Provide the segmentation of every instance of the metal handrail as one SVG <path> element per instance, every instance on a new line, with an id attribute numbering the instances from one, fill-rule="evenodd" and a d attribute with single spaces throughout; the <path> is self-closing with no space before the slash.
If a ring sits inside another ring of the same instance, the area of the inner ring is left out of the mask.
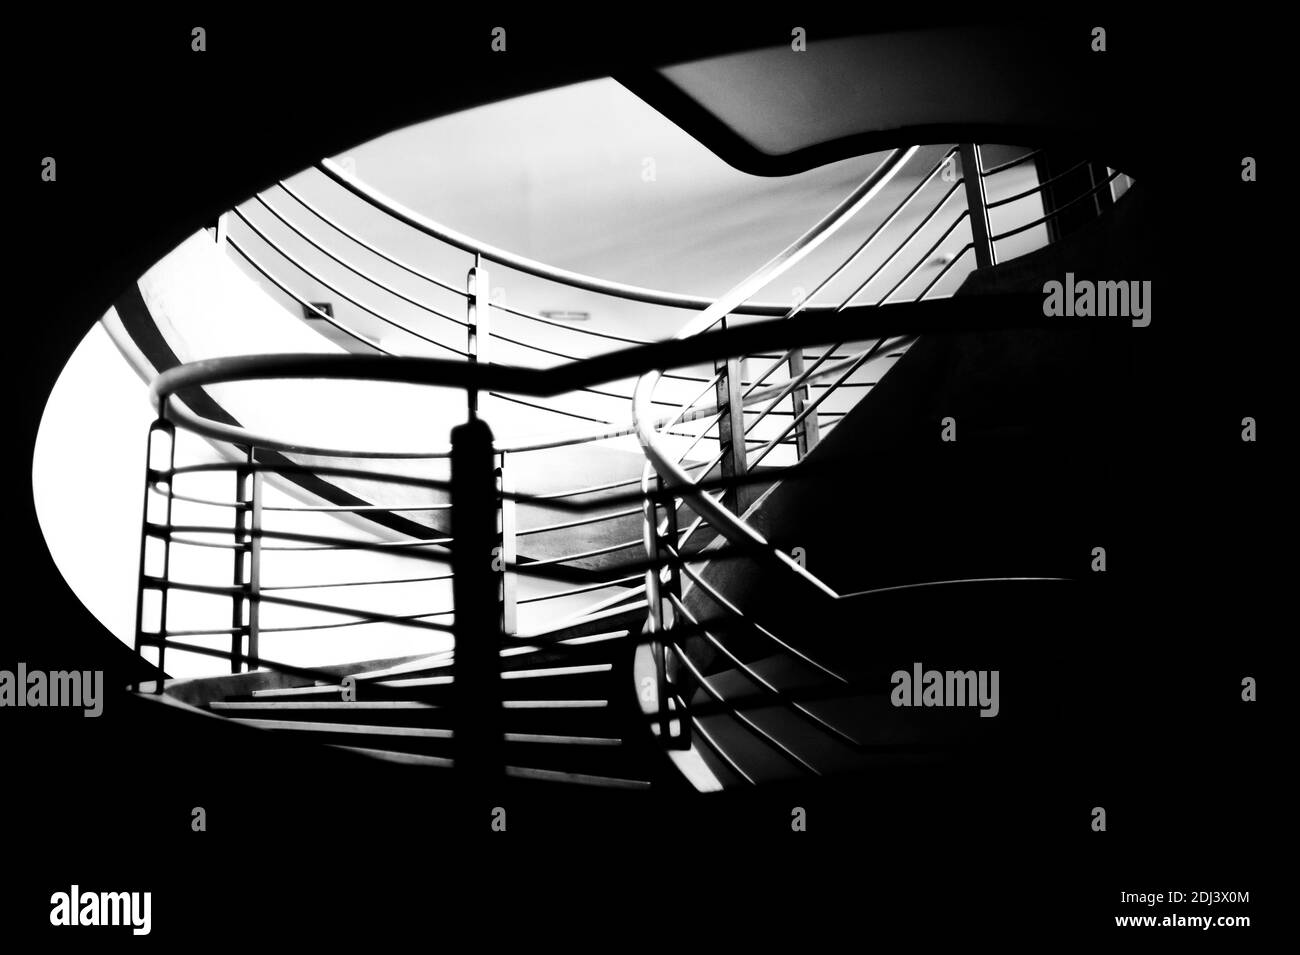
<path id="1" fill-rule="evenodd" d="M 708 330 L 725 315 L 736 310 L 751 296 L 794 265 L 833 234 L 883 190 L 920 147 L 896 149 L 844 200 L 791 244 L 735 286 L 680 330 L 674 338 L 684 339 Z M 633 420 L 647 460 L 646 475 L 656 472 L 685 497 L 689 497 L 693 509 L 717 528 L 722 535 L 734 543 L 769 553 L 793 573 L 829 596 L 835 592 L 781 551 L 772 549 L 763 536 L 705 493 L 693 491 L 689 475 L 660 443 L 652 412 L 653 392 L 663 374 L 657 370 L 646 373 L 638 380 L 633 399 Z M 661 608 L 656 601 L 651 601 L 652 629 L 659 629 Z M 654 573 L 647 571 L 647 590 L 654 593 Z"/>
<path id="2" fill-rule="evenodd" d="M 323 159 L 316 166 L 321 172 L 369 204 L 423 233 L 490 262 L 577 288 L 640 303 L 706 311 L 715 303 L 714 298 L 651 289 L 607 280 L 560 268 L 509 252 L 471 237 L 422 215 L 356 178 L 330 159 Z M 729 311 L 751 315 L 785 315 L 788 305 L 772 303 L 748 303 Z M 818 310 L 818 306 L 809 306 L 808 311 Z"/>

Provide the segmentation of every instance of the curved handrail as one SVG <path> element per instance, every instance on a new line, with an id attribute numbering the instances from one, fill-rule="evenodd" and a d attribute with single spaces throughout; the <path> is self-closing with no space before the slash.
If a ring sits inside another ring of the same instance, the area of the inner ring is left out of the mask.
<path id="1" fill-rule="evenodd" d="M 236 425 L 226 424 L 196 415 L 174 399 L 179 391 L 196 387 L 280 378 L 347 380 L 433 386 L 465 386 L 475 374 L 476 366 L 451 360 L 387 355 L 381 357 L 351 354 L 285 353 L 264 355 L 226 356 L 178 365 L 155 377 L 149 387 L 149 397 L 156 411 L 193 433 L 236 445 L 290 453 L 328 457 L 397 460 L 430 460 L 450 457 L 450 447 L 424 451 L 376 451 L 323 447 L 289 442 Z M 578 434 L 495 447 L 498 453 L 519 453 L 554 449 L 633 435 L 635 424 Z M 664 427 L 718 413 L 716 404 L 686 414 L 662 415 L 656 425 Z M 818 382 L 839 372 L 851 359 L 833 363 L 806 376 L 805 382 Z M 766 401 L 786 385 L 775 385 L 746 394 L 746 402 Z M 610 486 L 631 485 L 636 478 Z"/>
<path id="2" fill-rule="evenodd" d="M 371 205 L 421 232 L 489 262 L 581 289 L 641 303 L 706 311 L 715 304 L 715 298 L 652 289 L 612 281 L 549 265 L 499 248 L 471 237 L 422 215 L 361 181 L 328 158 L 317 163 L 317 168 L 331 179 Z M 740 314 L 761 315 L 784 315 L 788 310 L 787 305 L 772 303 L 740 303 L 730 311 Z M 807 306 L 808 311 L 822 310 L 827 306 Z"/>
<path id="3" fill-rule="evenodd" d="M 908 149 L 896 149 L 845 199 L 797 239 L 735 286 L 683 327 L 674 338 L 681 340 L 708 330 L 724 316 L 737 310 L 744 301 L 797 263 L 846 223 L 886 186 L 920 148 L 915 146 Z M 652 470 L 671 479 L 671 489 L 690 499 L 692 508 L 711 523 L 732 543 L 768 552 L 795 574 L 829 596 L 835 592 L 782 551 L 772 549 L 766 540 L 747 523 L 739 519 L 708 494 L 692 488 L 690 477 L 670 452 L 660 444 L 653 413 L 653 393 L 663 373 L 655 369 L 638 379 L 633 398 L 633 422 L 647 459 L 646 482 Z M 648 588 L 656 572 L 647 570 Z M 662 610 L 652 601 L 652 617 Z"/>

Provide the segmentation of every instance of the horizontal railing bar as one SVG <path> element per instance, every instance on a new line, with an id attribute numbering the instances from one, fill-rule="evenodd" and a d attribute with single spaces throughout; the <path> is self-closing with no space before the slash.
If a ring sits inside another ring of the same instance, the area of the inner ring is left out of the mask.
<path id="1" fill-rule="evenodd" d="M 1014 167 L 1042 153 L 1043 149 L 1034 149 L 1011 160 L 996 165 L 987 169 L 980 169 L 981 176 L 990 176 Z"/>
<path id="2" fill-rule="evenodd" d="M 165 491 L 157 487 L 155 482 L 151 481 L 147 483 L 150 491 L 163 496 L 168 496 L 174 500 L 206 506 L 240 509 L 245 509 L 250 506 L 250 502 L 226 501 L 221 501 Z"/>
<path id="3" fill-rule="evenodd" d="M 265 528 L 259 528 L 251 534 L 255 537 L 294 540 L 310 543 L 327 543 L 339 545 L 368 544 L 379 547 L 433 545 L 446 547 L 452 544 L 453 538 L 449 537 L 416 539 L 408 541 L 370 541 L 332 537 L 328 535 L 310 535 L 296 532 L 278 531 Z M 145 527 L 148 532 L 160 535 L 169 533 L 238 534 L 250 534 L 247 530 L 236 527 L 222 527 L 215 525 L 186 525 L 176 524 L 164 525 L 146 521 Z M 247 545 L 249 541 L 243 541 L 243 546 Z M 269 548 L 263 544 L 264 550 Z"/>
<path id="4" fill-rule="evenodd" d="M 223 528 L 205 525 L 177 525 L 169 526 L 147 523 L 145 528 L 156 536 L 169 535 L 171 543 L 231 549 L 239 549 L 248 547 L 248 542 L 235 543 L 198 541 L 173 536 L 177 534 L 189 534 L 196 533 L 227 536 L 235 532 L 235 528 Z M 330 542 L 347 545 L 338 550 L 368 550 L 383 552 L 390 550 L 394 543 L 403 544 L 408 542 L 384 542 L 351 540 L 318 535 L 307 535 L 261 529 L 257 536 L 300 541 L 306 543 L 321 543 Z M 423 551 L 413 551 L 405 556 L 412 558 L 446 563 L 450 558 L 450 554 L 433 554 Z M 440 542 L 431 544 L 449 550 L 449 545 Z M 312 548 L 291 548 L 295 550 L 312 550 Z"/>
<path id="5" fill-rule="evenodd" d="M 854 251 L 817 285 L 809 297 L 816 296 L 844 272 L 904 211 L 922 190 L 931 183 L 947 161 L 957 152 L 957 147 L 953 147 L 933 165 L 928 175 L 920 178 L 910 191 L 858 246 Z M 836 310 L 843 310 L 857 293 L 874 279 L 880 271 L 917 233 L 928 221 L 928 215 L 905 237 L 899 245 L 858 289 L 838 306 Z M 742 402 L 775 371 L 791 359 L 797 349 L 792 348 L 777 357 L 747 389 L 742 397 Z M 834 345 L 831 351 L 818 356 L 804 355 L 806 359 L 814 360 L 812 371 L 833 355 L 841 345 Z M 960 183 L 960 179 L 949 188 L 938 204 L 944 203 Z M 788 312 L 786 319 L 792 318 L 801 308 L 801 304 Z"/>
<path id="6" fill-rule="evenodd" d="M 202 360 L 175 367 L 156 377 L 149 391 L 156 407 L 167 397 L 184 388 L 262 379 L 341 379 L 391 381 L 445 387 L 467 387 L 547 398 L 590 385 L 626 378 L 654 368 L 696 365 L 777 344 L 808 345 L 899 336 L 1032 327 L 1084 327 L 1094 322 L 1087 317 L 1049 319 L 1042 314 L 1041 295 L 1030 293 L 891 303 L 886 306 L 863 306 L 810 316 L 796 324 L 772 319 L 597 355 L 573 365 L 539 369 L 432 358 L 398 358 L 353 354 L 307 354 L 251 355 Z"/>
<path id="7" fill-rule="evenodd" d="M 322 583 L 267 586 L 263 584 L 260 588 L 261 592 L 313 589 L 326 589 L 350 587 L 432 582 L 452 579 L 453 574 L 447 574 L 419 577 L 390 579 L 370 581 L 352 581 L 336 583 Z"/>
<path id="8" fill-rule="evenodd" d="M 262 510 L 267 511 L 299 513 L 366 512 L 390 512 L 394 513 L 407 512 L 437 511 L 448 510 L 453 506 L 449 503 L 419 506 L 413 505 L 321 505 L 275 506 L 263 505 Z"/>
<path id="9" fill-rule="evenodd" d="M 527 598 L 517 599 L 517 604 L 526 604 L 567 597 L 617 586 L 628 582 L 640 580 L 640 574 L 633 574 L 606 581 L 569 589 L 563 591 Z"/>
<path id="10" fill-rule="evenodd" d="M 917 299 L 924 299 L 938 282 L 944 277 L 953 266 L 965 256 L 967 252 L 973 251 L 974 243 L 969 242 L 957 251 L 918 295 Z M 899 354 L 885 357 L 902 357 Z"/>
<path id="11" fill-rule="evenodd" d="M 615 423 L 606 419 L 594 417 L 529 401 L 494 391 L 490 393 L 493 397 L 510 403 L 528 407 L 545 412 L 558 414 L 567 417 L 613 427 Z"/>
<path id="12" fill-rule="evenodd" d="M 752 421 L 745 422 L 744 433 L 747 435 L 773 411 L 779 403 L 787 399 L 797 390 L 803 387 L 812 376 L 827 377 L 849 367 L 854 371 L 863 363 L 857 360 L 859 356 L 849 356 L 823 369 L 818 368 L 826 359 L 827 352 L 811 364 L 801 373 L 787 382 L 779 386 L 779 391 L 765 407 L 757 412 L 757 417 Z M 820 396 L 818 401 L 830 395 L 834 387 Z M 796 413 L 792 411 L 785 413 L 793 418 Z M 792 433 L 788 429 L 785 434 Z"/>
<path id="13" fill-rule="evenodd" d="M 328 683 L 336 683 L 339 677 L 335 674 L 325 671 L 283 663 L 245 652 L 236 653 L 232 651 L 187 644 L 180 644 L 145 633 L 140 639 L 142 645 L 164 647 L 168 649 L 231 660 L 236 659 L 254 668 L 264 668 L 288 675 L 313 681 L 324 681 Z M 330 689 L 326 686 L 303 689 Z M 231 635 L 239 631 L 231 630 L 224 633 Z"/>
<path id="14" fill-rule="evenodd" d="M 733 711 L 732 715 L 749 727 L 750 731 L 758 736 L 797 765 L 815 775 L 822 775 L 814 766 L 742 712 Z M 695 681 L 708 695 L 717 701 L 725 701 L 725 697 L 694 664 L 689 657 L 678 649 L 677 657 L 686 665 Z M 670 593 L 669 599 L 682 615 L 694 624 L 699 625 L 680 598 Z"/>
<path id="15" fill-rule="evenodd" d="M 947 203 L 956 193 L 958 186 L 962 185 L 962 179 L 952 184 L 943 197 L 934 205 L 908 237 L 883 261 L 876 268 L 842 303 L 841 308 L 846 310 L 853 302 L 896 258 Z M 961 221 L 967 216 L 968 210 L 963 209 L 949 228 Z"/>
<path id="16" fill-rule="evenodd" d="M 747 664 L 727 647 L 724 642 L 711 632 L 708 623 L 700 624 L 705 639 L 736 666 L 749 679 L 764 691 L 770 694 L 781 694 L 781 688 L 767 679 Z M 824 718 L 819 716 L 801 703 L 792 703 L 794 711 L 821 729 L 828 732 L 852 746 L 856 746 L 859 741 Z M 686 653 L 679 642 L 674 642 L 680 657 L 686 658 Z M 673 594 L 672 600 L 686 612 L 684 602 Z M 849 682 L 842 680 L 845 684 Z"/>
<path id="17" fill-rule="evenodd" d="M 408 626 L 420 629 L 430 629 L 442 632 L 452 632 L 453 626 L 433 623 L 424 618 L 439 616 L 452 616 L 454 611 L 444 611 L 435 613 L 404 615 L 391 615 L 384 619 L 363 619 L 345 622 L 310 624 L 277 627 L 259 626 L 259 633 L 276 633 L 306 632 L 386 623 L 401 626 Z"/>
<path id="18" fill-rule="evenodd" d="M 317 218 L 352 242 L 364 248 L 395 266 L 446 291 L 464 298 L 469 297 L 465 288 L 458 288 L 416 268 L 392 256 L 376 246 L 361 238 L 322 213 L 299 195 L 282 180 L 276 183 L 282 190 Z"/>
<path id="19" fill-rule="evenodd" d="M 398 615 L 386 614 L 285 597 L 272 597 L 259 594 L 250 596 L 250 600 L 302 609 L 358 617 L 353 623 L 396 623 L 407 625 L 427 617 L 452 615 L 452 610 L 412 614 Z M 170 587 L 191 592 L 223 596 L 225 588 L 199 584 L 171 583 Z M 327 629 L 341 624 L 318 625 L 273 628 L 261 627 L 261 632 L 286 632 L 298 630 Z M 451 631 L 450 625 L 429 623 L 421 628 Z M 240 633 L 247 628 L 239 628 Z"/>
<path id="20" fill-rule="evenodd" d="M 634 507 L 610 513 L 592 516 L 569 521 L 516 530 L 515 537 L 521 537 L 543 533 L 612 520 L 624 517 L 639 515 L 641 511 L 641 507 Z"/>
<path id="21" fill-rule="evenodd" d="M 956 227 L 968 218 L 968 210 L 964 210 L 932 244 L 929 248 L 904 275 L 876 304 L 884 304 L 915 274 L 918 269 L 929 262 L 931 257 L 942 243 L 946 241 Z"/>
<path id="22" fill-rule="evenodd" d="M 1121 173 L 1114 171 L 1094 187 L 1077 197 L 1055 208 L 1044 216 L 1011 230 L 991 237 L 991 241 L 999 241 L 1013 236 L 1039 225 L 1043 224 L 1059 215 L 1071 207 L 1091 197 L 1104 188 Z"/>
<path id="23" fill-rule="evenodd" d="M 704 311 L 714 303 L 712 298 L 660 291 L 605 280 L 552 266 L 517 255 L 476 240 L 431 220 L 382 194 L 359 180 L 329 159 L 323 159 L 316 166 L 322 173 L 366 202 L 416 230 L 485 260 L 522 272 L 584 290 L 650 304 Z M 740 314 L 779 315 L 786 313 L 787 305 L 751 303 L 737 310 Z"/>
<path id="24" fill-rule="evenodd" d="M 416 539 L 409 541 L 378 542 L 376 546 L 388 548 L 400 548 L 427 546 L 447 546 L 452 542 L 452 538 L 433 538 L 431 539 Z M 302 551 L 343 550 L 350 549 L 351 541 L 349 544 L 300 546 L 302 547 L 270 545 L 266 544 L 262 546 L 262 551 Z M 264 531 L 260 536 L 267 537 L 272 536 L 269 532 Z"/>
<path id="25" fill-rule="evenodd" d="M 704 579 L 703 574 L 695 570 L 685 561 L 679 565 L 684 574 L 709 597 L 736 618 L 786 651 L 840 683 L 849 683 L 847 679 L 819 661 L 788 643 L 754 620 L 753 621 Z M 675 547 L 669 545 L 668 549 L 671 557 L 680 561 L 680 555 Z"/>
<path id="26" fill-rule="evenodd" d="M 251 267 L 293 300 L 300 306 L 315 314 L 315 317 L 347 335 L 358 343 L 382 353 L 388 353 L 371 341 L 358 334 L 315 305 L 300 296 L 281 281 L 262 265 L 232 236 L 227 235 L 226 241 Z"/>
<path id="27" fill-rule="evenodd" d="M 277 245 L 262 232 L 244 213 L 237 208 L 233 212 L 236 217 L 273 250 L 302 273 L 373 317 L 396 329 L 445 351 L 463 357 L 466 352 L 428 337 L 377 311 L 343 290 L 305 265 L 292 255 Z M 383 351 L 372 343 L 367 343 L 378 350 Z"/>
<path id="28" fill-rule="evenodd" d="M 778 321 L 756 322 L 686 338 L 608 353 L 574 365 L 548 369 L 527 369 L 510 366 L 479 365 L 429 358 L 385 358 L 363 355 L 286 355 L 240 356 L 195 362 L 168 370 L 153 381 L 150 391 L 157 407 L 176 391 L 189 387 L 269 377 L 373 379 L 456 387 L 468 385 L 547 397 L 581 385 L 625 378 L 645 367 L 698 364 L 741 351 L 758 351 L 771 346 L 822 344 L 887 335 L 956 333 L 966 331 L 1037 327 L 1086 327 L 1102 320 L 1091 317 L 1043 317 L 1040 297 L 1026 292 L 995 296 L 970 296 L 847 308 L 838 313 L 809 316 L 797 323 Z M 413 459 L 446 458 L 450 452 L 371 452 L 303 447 L 181 413 L 180 407 L 168 400 L 168 413 L 191 431 L 233 443 L 326 456 Z M 390 481 L 437 487 L 447 484 L 392 477 Z M 374 479 L 374 475 L 361 472 L 350 476 Z"/>
<path id="29" fill-rule="evenodd" d="M 143 636 L 165 639 L 171 636 L 193 637 L 198 636 L 230 636 L 244 633 L 247 628 L 239 627 L 231 627 L 229 628 L 201 629 L 165 629 L 161 632 L 150 634 L 146 632 Z M 145 639 L 141 642 L 150 642 Z"/>
<path id="30" fill-rule="evenodd" d="M 281 223 L 313 247 L 346 269 L 385 292 L 420 309 L 463 328 L 468 326 L 468 322 L 455 317 L 390 287 L 386 283 L 344 259 L 318 242 L 286 218 L 259 193 L 252 198 L 272 214 Z M 260 237 L 283 255 L 283 250 L 258 231 Z M 241 214 L 240 218 L 247 220 Z"/>
<path id="31" fill-rule="evenodd" d="M 1048 186 L 1089 165 L 1089 160 L 1083 160 L 1064 171 L 1047 179 L 1040 181 L 1036 186 L 1015 195 L 994 201 L 986 201 L 985 206 L 987 210 L 1003 206 L 1038 193 Z"/>
<path id="32" fill-rule="evenodd" d="M 522 570 L 585 559 L 634 547 L 641 547 L 642 541 L 638 539 L 632 541 L 603 547 L 560 557 L 532 560 L 525 564 L 517 564 L 515 569 Z"/>
<path id="33" fill-rule="evenodd" d="M 198 473 L 242 471 L 269 474 L 312 474 L 325 476 L 376 480 L 394 484 L 400 484 L 437 490 L 450 490 L 451 485 L 449 481 L 370 471 L 353 468 L 344 468 L 325 465 L 317 466 L 239 461 L 228 461 L 179 466 L 158 471 L 164 475 L 174 475 Z"/>

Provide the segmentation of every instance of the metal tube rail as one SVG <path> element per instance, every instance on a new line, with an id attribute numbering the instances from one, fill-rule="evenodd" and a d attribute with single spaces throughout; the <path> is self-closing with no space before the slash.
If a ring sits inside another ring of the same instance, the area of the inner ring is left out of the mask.
<path id="1" fill-rule="evenodd" d="M 485 260 L 542 278 L 585 290 L 643 303 L 702 311 L 707 311 L 714 302 L 712 298 L 655 290 L 606 280 L 559 268 L 508 252 L 472 238 L 430 219 L 392 199 L 360 181 L 330 159 L 324 159 L 316 165 L 321 172 L 369 204 L 411 227 L 468 253 L 479 255 Z M 782 304 L 749 303 L 735 310 L 742 314 L 763 315 L 783 315 L 788 307 Z M 909 157 L 919 147 L 912 147 L 908 152 Z"/>
<path id="2" fill-rule="evenodd" d="M 312 589 L 323 589 L 400 584 L 434 582 L 444 580 L 451 580 L 452 574 L 444 574 L 421 577 L 360 581 L 349 581 L 334 583 L 316 583 L 291 585 L 261 586 L 262 593 L 277 591 L 282 591 Z"/>
<path id="3" fill-rule="evenodd" d="M 450 538 L 428 539 L 418 539 L 411 541 L 365 541 L 353 539 L 319 537 L 314 540 L 329 540 L 334 543 L 298 547 L 262 545 L 265 551 L 298 551 L 303 552 L 348 550 L 364 546 L 368 549 L 400 549 L 424 546 L 449 547 Z M 205 525 L 192 525 L 188 526 L 172 525 L 170 531 L 177 533 L 204 534 L 230 534 L 235 528 L 218 529 Z M 229 543 L 194 540 L 190 538 L 173 538 L 176 543 L 238 550 L 247 545 L 242 542 Z M 289 539 L 303 539 L 302 537 L 264 529 L 261 533 L 262 538 Z M 158 526 L 151 524 L 151 529 L 158 530 Z"/>
<path id="4" fill-rule="evenodd" d="M 995 242 L 1011 237 L 1039 225 L 1043 224 L 1052 219 L 1071 207 L 1093 196 L 1102 189 L 1107 187 L 1121 173 L 1116 169 L 1098 184 L 1079 196 L 1061 205 L 1045 215 L 1028 223 L 1000 234 L 992 236 L 991 240 Z"/>
<path id="5" fill-rule="evenodd" d="M 925 264 L 944 241 L 946 241 L 958 224 L 969 217 L 969 209 L 964 211 L 956 218 L 931 246 L 904 275 L 876 304 L 883 305 L 912 277 L 921 266 Z"/>
<path id="6" fill-rule="evenodd" d="M 944 163 L 957 152 L 957 147 L 952 147 L 940 158 L 927 175 L 920 179 L 907 195 L 894 209 L 848 257 L 814 288 L 813 292 L 784 315 L 782 319 L 789 319 L 805 308 L 804 303 L 822 291 L 868 248 L 871 244 L 902 212 L 943 167 Z M 784 365 L 797 350 L 792 348 L 775 358 L 758 378 L 749 383 L 742 397 L 746 398 L 776 370 Z M 710 391 L 721 376 L 715 374 L 702 394 L 683 407 L 683 412 Z M 819 356 L 813 366 L 814 370 L 840 346 L 836 345 Z M 909 235 L 904 244 L 925 224 L 928 218 L 920 223 Z M 850 296 L 839 306 L 840 310 L 854 296 Z M 694 443 L 679 459 L 694 448 Z M 879 272 L 879 266 L 872 276 Z"/>
<path id="7" fill-rule="evenodd" d="M 994 201 L 985 201 L 985 209 L 993 209 L 1023 199 L 1040 192 L 1046 187 L 1075 172 L 1089 165 L 1089 160 L 1082 160 L 1064 171 L 1039 182 L 1029 189 L 1017 194 Z"/>
<path id="8" fill-rule="evenodd" d="M 822 775 L 815 766 L 800 756 L 744 713 L 738 710 L 731 710 L 730 715 L 744 723 L 750 730 L 798 766 L 815 775 Z M 695 681 L 706 693 L 718 703 L 727 704 L 727 698 L 711 684 L 708 679 L 685 654 L 677 653 L 676 657 L 686 665 Z M 703 628 L 675 594 L 669 598 L 680 614 L 703 632 Z"/>
<path id="9" fill-rule="evenodd" d="M 893 150 L 854 192 L 793 243 L 720 298 L 678 332 L 675 338 L 680 340 L 700 333 L 803 258 L 883 190 L 907 161 L 915 155 L 918 148 Z M 769 545 L 765 538 L 706 494 L 692 491 L 689 476 L 659 444 L 652 420 L 651 398 L 661 376 L 660 371 L 652 371 L 639 378 L 634 394 L 633 415 L 639 437 L 648 460 L 646 467 L 669 479 L 669 484 L 682 486 L 683 496 L 690 497 L 693 509 L 736 545 L 753 547 L 772 555 L 798 577 L 832 597 L 834 592 L 787 555 Z"/>
<path id="10" fill-rule="evenodd" d="M 321 212 L 292 189 L 285 181 L 281 180 L 276 185 L 314 216 L 349 240 L 373 253 L 393 265 L 444 290 L 465 298 L 468 294 L 465 289 L 454 286 L 416 268 L 392 256 L 373 244 L 361 238 Z"/>
<path id="11" fill-rule="evenodd" d="M 839 306 L 839 311 L 847 308 L 867 286 L 871 284 L 894 259 L 920 232 L 948 201 L 955 193 L 958 187 L 964 184 L 964 179 L 958 179 L 949 189 L 908 236 L 872 273 L 869 277 L 856 288 Z M 968 210 L 963 210 L 954 222 L 959 221 L 966 215 Z"/>
<path id="12" fill-rule="evenodd" d="M 376 350 L 383 354 L 389 354 L 385 350 L 359 335 L 293 291 L 263 266 L 231 236 L 227 236 L 226 241 L 251 267 L 302 307 L 314 313 L 316 317 L 363 345 Z"/>
<path id="13" fill-rule="evenodd" d="M 351 616 L 361 618 L 348 625 L 372 623 L 395 623 L 406 626 L 414 626 L 442 631 L 451 630 L 449 625 L 431 623 L 420 626 L 412 622 L 428 617 L 451 615 L 452 610 L 412 614 L 394 615 L 288 598 L 259 595 L 259 601 L 302 609 Z M 168 581 L 169 587 L 190 592 L 219 596 L 229 595 L 229 588 L 172 581 Z M 262 632 L 288 632 L 300 630 L 324 629 L 328 626 L 339 626 L 340 624 L 325 625 L 309 625 L 275 628 L 262 628 Z M 163 631 L 174 635 L 178 631 Z M 199 635 L 196 631 L 186 635 Z"/>
<path id="14" fill-rule="evenodd" d="M 750 466 L 757 466 L 771 451 L 775 447 L 797 427 L 802 418 L 814 412 L 821 402 L 831 395 L 835 389 L 831 388 L 824 391 L 814 399 L 788 424 L 778 436 L 768 441 L 756 454 Z M 874 356 L 883 340 L 882 338 L 871 348 L 861 354 L 842 374 L 840 380 L 836 384 L 849 377 Z"/>
<path id="15" fill-rule="evenodd" d="M 464 357 L 466 352 L 428 337 L 385 315 L 351 295 L 321 276 L 268 238 L 244 213 L 237 208 L 233 212 L 250 230 L 288 262 L 304 274 L 373 317 L 398 330 L 455 355 Z"/>
<path id="16" fill-rule="evenodd" d="M 723 655 L 748 679 L 760 689 L 759 696 L 784 698 L 785 694 L 781 689 L 747 664 L 727 647 L 705 624 L 701 624 L 687 611 L 680 598 L 673 596 L 673 604 L 681 606 L 685 616 L 699 627 L 700 635 Z M 817 715 L 803 704 L 796 702 L 791 705 L 797 713 L 814 724 L 819 728 L 827 731 L 851 745 L 856 745 L 858 741 L 825 719 Z M 741 715 L 738 707 L 731 711 L 736 716 Z"/>
<path id="17" fill-rule="evenodd" d="M 396 289 L 329 249 L 313 238 L 292 222 L 266 200 L 262 193 L 253 195 L 253 200 L 265 209 L 287 228 L 323 254 L 353 274 L 359 276 L 383 291 L 422 310 L 464 328 L 467 323 L 428 304 L 415 299 Z M 278 252 L 284 255 L 283 249 L 258 229 L 259 237 Z M 247 222 L 246 218 L 240 214 L 240 218 Z"/>
<path id="18" fill-rule="evenodd" d="M 981 176 L 990 176 L 1014 167 L 1023 163 L 1041 154 L 1043 150 L 1040 148 L 1034 149 L 1015 158 L 996 165 L 987 169 L 980 169 L 979 171 Z"/>

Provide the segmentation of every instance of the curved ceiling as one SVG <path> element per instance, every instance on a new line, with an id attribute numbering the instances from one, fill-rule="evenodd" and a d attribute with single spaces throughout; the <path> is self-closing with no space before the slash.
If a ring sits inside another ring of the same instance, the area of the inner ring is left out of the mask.
<path id="1" fill-rule="evenodd" d="M 1116 106 L 1126 92 L 1113 73 L 1098 69 L 1098 55 L 1090 50 L 1090 31 L 1046 34 L 1037 28 L 984 25 L 902 30 L 855 35 L 808 38 L 804 50 L 795 50 L 791 42 L 617 75 L 622 82 L 738 168 L 759 175 L 785 176 L 833 161 L 898 145 L 901 137 L 914 141 L 1028 142 L 1072 146 L 1107 161 L 1110 166 L 1132 170 L 1142 165 L 1132 142 L 1114 134 L 1132 122 L 1132 115 Z"/>

